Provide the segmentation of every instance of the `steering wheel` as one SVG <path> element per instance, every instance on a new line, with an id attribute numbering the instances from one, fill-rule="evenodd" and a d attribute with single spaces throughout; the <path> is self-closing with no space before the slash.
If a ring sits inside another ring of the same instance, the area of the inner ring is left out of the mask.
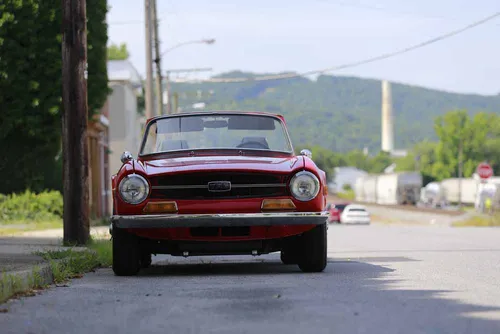
<path id="1" fill-rule="evenodd" d="M 257 141 L 248 141 L 244 143 L 238 145 L 237 148 L 251 148 L 260 149 L 264 149 L 268 150 L 270 148 L 266 145 Z"/>

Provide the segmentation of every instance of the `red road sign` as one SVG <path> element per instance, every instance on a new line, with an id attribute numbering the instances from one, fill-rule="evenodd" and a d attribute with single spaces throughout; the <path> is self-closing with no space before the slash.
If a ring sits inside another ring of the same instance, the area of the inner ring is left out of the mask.
<path id="1" fill-rule="evenodd" d="M 493 170 L 491 166 L 487 163 L 480 163 L 477 168 L 476 171 L 480 178 L 483 179 L 487 179 L 493 176 Z"/>

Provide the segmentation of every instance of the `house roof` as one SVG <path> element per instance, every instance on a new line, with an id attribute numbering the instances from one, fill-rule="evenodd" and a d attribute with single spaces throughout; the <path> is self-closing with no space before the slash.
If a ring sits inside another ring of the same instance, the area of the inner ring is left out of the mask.
<path id="1" fill-rule="evenodd" d="M 138 88 L 142 87 L 142 80 L 140 74 L 130 61 L 126 60 L 109 60 L 107 63 L 108 79 L 110 82 L 117 81 L 124 82 L 122 81 L 130 82 L 134 88 Z"/>

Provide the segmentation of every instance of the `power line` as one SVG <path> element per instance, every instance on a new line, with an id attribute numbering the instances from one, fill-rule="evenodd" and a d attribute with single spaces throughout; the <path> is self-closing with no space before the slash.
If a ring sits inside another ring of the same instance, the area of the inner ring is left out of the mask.
<path id="1" fill-rule="evenodd" d="M 143 24 L 146 22 L 143 20 L 126 20 L 124 21 L 116 21 L 108 22 L 108 25 L 124 25 L 139 24 Z M 164 17 L 164 15 L 171 13 L 168 11 L 164 11 L 158 15 L 158 22 L 160 22 L 163 20 L 159 17 Z"/>
<path id="2" fill-rule="evenodd" d="M 298 74 L 285 74 L 264 76 L 249 78 L 214 78 L 203 80 L 195 80 L 192 82 L 211 82 L 222 83 L 256 81 L 263 81 L 294 78 L 329 72 L 354 67 L 389 58 L 418 49 L 423 47 L 454 36 L 492 20 L 500 16 L 500 12 L 496 12 L 496 13 L 459 29 L 439 36 L 412 46 L 393 52 L 383 54 L 363 60 L 332 67 L 319 70 L 315 70 Z"/>
<path id="3" fill-rule="evenodd" d="M 408 15 L 415 16 L 419 18 L 433 19 L 450 20 L 455 20 L 452 18 L 440 16 L 434 16 L 415 14 L 417 13 L 391 9 L 385 8 L 387 7 L 374 6 L 361 3 L 354 3 L 345 1 L 331 2 L 327 0 L 317 0 L 317 2 L 327 3 L 332 5 L 339 6 L 355 8 L 361 9 L 365 9 L 384 12 L 389 13 L 403 15 L 403 16 Z"/>
<path id="4" fill-rule="evenodd" d="M 403 11 L 398 11 L 390 10 L 384 7 L 374 6 L 358 3 L 352 3 L 340 1 L 341 2 L 331 3 L 333 5 L 348 7 L 378 11 L 380 11 L 388 13 L 392 13 L 405 16 L 408 15 L 414 15 L 414 13 L 407 12 Z M 142 24 L 145 22 L 142 20 L 127 20 L 121 21 L 108 22 L 108 25 L 125 25 Z M 456 19 L 442 16 L 437 16 L 421 15 L 417 14 L 416 16 L 420 18 L 432 19 L 449 20 L 454 20 Z M 160 13 L 159 17 L 163 17 L 166 14 L 172 14 L 168 11 Z M 318 0 L 318 2 L 326 2 L 322 0 Z"/>

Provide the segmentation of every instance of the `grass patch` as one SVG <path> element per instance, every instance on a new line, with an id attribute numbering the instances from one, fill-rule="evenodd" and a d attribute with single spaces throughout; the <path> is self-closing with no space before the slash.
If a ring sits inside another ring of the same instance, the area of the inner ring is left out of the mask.
<path id="1" fill-rule="evenodd" d="M 28 276 L 23 276 L 16 274 L 12 274 L 3 272 L 0 277 L 0 303 L 4 302 L 10 298 L 15 298 L 25 296 L 31 296 L 36 295 L 37 292 L 45 287 L 46 283 L 42 275 L 41 268 L 38 266 L 34 266 L 31 272 Z"/>
<path id="2" fill-rule="evenodd" d="M 53 277 L 55 283 L 61 283 L 70 279 L 80 277 L 86 272 L 92 271 L 100 265 L 96 252 L 88 249 L 79 250 L 67 249 L 68 250 L 48 251 L 35 253 L 49 262 Z"/>
<path id="3" fill-rule="evenodd" d="M 0 304 L 10 298 L 33 296 L 46 287 L 50 283 L 60 284 L 70 279 L 82 277 L 84 273 L 93 271 L 97 268 L 111 266 L 112 260 L 112 244 L 110 240 L 99 239 L 91 240 L 86 248 L 71 248 L 52 251 L 37 252 L 34 254 L 40 256 L 48 262 L 50 268 L 44 267 L 43 275 L 40 266 L 34 266 L 31 273 L 26 277 L 17 276 L 17 274 L 4 273 L 0 274 Z M 52 280 L 49 278 L 52 273 Z"/>
<path id="4" fill-rule="evenodd" d="M 60 283 L 69 280 L 69 279 L 81 277 L 84 273 L 94 271 L 94 269 L 101 267 L 107 267 L 111 266 L 112 260 L 112 252 L 111 241 L 107 240 L 95 240 L 91 239 L 87 248 L 81 248 L 77 249 L 73 248 L 63 250 L 39 252 L 37 254 L 49 262 L 55 283 Z"/>
<path id="5" fill-rule="evenodd" d="M 353 201 L 355 198 L 355 192 L 352 190 L 346 190 L 348 191 L 340 192 L 335 194 L 336 196 L 337 197 L 344 200 L 348 200 Z"/>
<path id="6" fill-rule="evenodd" d="M 497 214 L 489 216 L 487 215 L 480 215 L 474 216 L 464 220 L 453 223 L 452 226 L 457 227 L 489 227 L 500 226 L 500 215 L 498 214 Z"/>
<path id="7" fill-rule="evenodd" d="M 54 220 L 35 222 L 31 222 L 19 221 L 9 222 L 5 224 L 0 224 L 0 236 L 4 236 L 15 235 L 21 234 L 25 232 L 34 231 L 54 229 L 62 228 L 63 224 L 62 220 L 58 219 Z"/>
<path id="8" fill-rule="evenodd" d="M 101 267 L 110 267 L 112 264 L 112 243 L 110 240 L 102 239 L 91 239 L 89 244 L 89 248 L 94 251 L 97 255 L 97 257 Z"/>

